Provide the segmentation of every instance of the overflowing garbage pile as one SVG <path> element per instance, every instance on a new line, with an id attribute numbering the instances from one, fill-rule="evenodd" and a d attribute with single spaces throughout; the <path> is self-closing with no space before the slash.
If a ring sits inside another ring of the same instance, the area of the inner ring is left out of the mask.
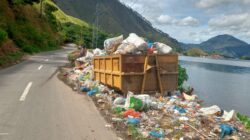
<path id="1" fill-rule="evenodd" d="M 141 38 L 134 34 L 130 34 L 128 38 L 124 40 L 122 36 L 106 40 L 104 44 L 104 50 L 96 49 L 92 52 L 87 52 L 86 56 L 78 59 L 75 61 L 81 61 L 83 65 L 74 68 L 66 72 L 67 79 L 76 83 L 75 89 L 78 89 L 82 92 L 93 98 L 97 106 L 107 118 L 109 123 L 105 127 L 111 127 L 118 131 L 119 130 L 124 130 L 121 135 L 136 139 L 183 139 L 232 139 L 236 140 L 241 139 L 249 139 L 250 136 L 244 124 L 240 122 L 234 110 L 228 112 L 215 105 L 208 107 L 202 107 L 201 102 L 197 96 L 191 93 L 177 91 L 173 92 L 170 96 L 164 95 L 157 93 L 154 95 L 141 94 L 137 95 L 131 92 L 127 93 L 126 97 L 122 96 L 106 86 L 101 84 L 97 81 L 93 81 L 93 69 L 92 60 L 93 56 L 99 56 L 113 54 L 141 54 L 150 52 L 151 53 L 168 53 L 172 51 L 171 47 L 161 43 L 152 43 L 153 48 Z"/>

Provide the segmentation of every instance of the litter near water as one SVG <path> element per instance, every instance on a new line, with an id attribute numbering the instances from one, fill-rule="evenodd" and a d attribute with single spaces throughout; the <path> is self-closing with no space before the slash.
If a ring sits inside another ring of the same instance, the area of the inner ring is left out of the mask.
<path id="1" fill-rule="evenodd" d="M 249 119 L 245 119 L 244 116 L 236 115 L 234 110 L 228 112 L 216 105 L 204 107 L 200 104 L 198 95 L 192 94 L 182 93 L 179 91 L 172 91 L 170 95 L 156 93 L 152 94 L 137 94 L 129 91 L 126 93 L 120 94 L 110 86 L 105 85 L 100 82 L 94 80 L 95 71 L 93 65 L 93 61 L 94 57 L 116 54 L 144 54 L 148 52 L 158 54 L 166 54 L 171 53 L 172 48 L 167 45 L 158 42 L 154 43 L 148 43 L 134 33 L 131 33 L 128 38 L 124 40 L 122 35 L 118 37 L 106 40 L 104 44 L 104 50 L 96 49 L 92 52 L 88 52 L 85 56 L 76 60 L 82 62 L 81 65 L 68 70 L 64 75 L 70 83 L 73 83 L 74 87 L 79 89 L 80 93 L 85 93 L 96 101 L 97 107 L 104 112 L 110 124 L 105 125 L 106 128 L 127 129 L 127 131 L 134 131 L 131 133 L 124 132 L 123 134 L 128 136 L 135 135 L 134 139 L 141 137 L 145 138 L 174 139 L 235 139 L 233 140 L 250 138 L 249 131 L 247 128 L 248 124 L 241 123 L 243 122 L 250 123 Z M 152 47 L 156 49 L 148 49 Z"/>

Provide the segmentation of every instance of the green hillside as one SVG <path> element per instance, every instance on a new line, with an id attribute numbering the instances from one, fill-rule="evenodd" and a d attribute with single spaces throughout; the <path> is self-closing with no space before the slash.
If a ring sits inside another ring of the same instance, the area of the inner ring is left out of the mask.
<path id="1" fill-rule="evenodd" d="M 13 62 L 21 58 L 24 53 L 34 53 L 42 51 L 52 50 L 57 48 L 60 42 L 58 33 L 52 29 L 48 22 L 40 18 L 40 14 L 29 4 L 33 0 L 24 0 L 26 1 L 18 0 L 0 0 L 0 59 L 0 66 L 2 66 Z"/>
<path id="2" fill-rule="evenodd" d="M 58 49 L 60 44 L 64 42 L 71 42 L 79 44 L 83 44 L 88 47 L 92 47 L 92 33 L 94 28 L 87 23 L 79 19 L 67 15 L 56 5 L 50 0 L 44 0 L 43 4 L 42 17 L 40 11 L 40 3 L 34 3 L 35 0 L 0 0 L 0 67 L 14 62 L 18 60 L 26 53 L 30 54 L 39 52 L 51 50 Z M 110 35 L 100 30 L 98 31 L 99 37 L 97 41 L 98 46 L 103 46 L 103 41 Z"/>
<path id="3" fill-rule="evenodd" d="M 178 41 L 172 38 L 167 34 L 161 31 L 154 28 L 148 20 L 147 20 L 138 13 L 119 2 L 119 0 L 73 0 L 75 1 L 67 0 L 54 0 L 59 7 L 66 13 L 73 16 L 81 19 L 86 21 L 92 25 L 96 20 L 97 15 L 99 15 L 98 21 L 98 25 L 99 25 L 101 29 L 112 34 L 117 35 L 123 34 L 125 36 L 132 32 L 136 33 L 140 36 L 144 37 L 152 41 L 157 41 L 165 43 L 173 47 L 175 49 L 180 47 Z"/>

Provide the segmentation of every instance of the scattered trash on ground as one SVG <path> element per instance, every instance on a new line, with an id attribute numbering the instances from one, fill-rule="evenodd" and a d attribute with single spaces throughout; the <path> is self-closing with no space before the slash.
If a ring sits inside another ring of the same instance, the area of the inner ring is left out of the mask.
<path id="1" fill-rule="evenodd" d="M 234 110 L 228 112 L 215 105 L 207 107 L 202 107 L 199 99 L 196 95 L 178 91 L 172 92 L 169 96 L 165 95 L 160 95 L 156 93 L 151 95 L 143 94 L 137 95 L 131 92 L 126 93 L 126 97 L 116 92 L 112 89 L 102 84 L 97 81 L 93 81 L 94 75 L 92 60 L 94 56 L 102 56 L 108 54 L 124 54 L 128 53 L 135 54 L 141 54 L 148 50 L 148 46 L 146 42 L 135 34 L 130 34 L 128 38 L 124 40 L 122 36 L 106 40 L 104 44 L 105 50 L 96 49 L 92 52 L 94 53 L 88 52 L 86 56 L 75 60 L 82 62 L 81 65 L 73 68 L 64 68 L 61 74 L 63 79 L 72 85 L 73 89 L 79 92 L 91 97 L 103 116 L 105 117 L 109 124 L 104 125 L 107 128 L 111 128 L 116 131 L 119 136 L 125 139 L 175 139 L 179 140 L 200 139 L 231 139 L 235 140 L 242 139 L 250 139 L 249 129 L 250 123 L 249 118 L 243 115 L 236 114 Z M 173 48 L 161 43 L 153 43 L 153 45 L 156 49 L 152 53 L 170 53 Z"/>

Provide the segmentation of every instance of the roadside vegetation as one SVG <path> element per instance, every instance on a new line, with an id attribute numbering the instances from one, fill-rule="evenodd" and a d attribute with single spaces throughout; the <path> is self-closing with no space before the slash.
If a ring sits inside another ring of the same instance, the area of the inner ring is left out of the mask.
<path id="1" fill-rule="evenodd" d="M 97 30 L 98 34 L 98 38 L 95 41 L 98 47 L 101 48 L 103 47 L 103 43 L 105 39 L 111 36 L 111 35 L 101 30 L 97 29 L 91 25 L 82 20 L 75 18 L 64 13 L 53 1 L 49 0 L 44 0 L 43 3 L 43 15 L 53 28 L 54 29 L 60 34 L 61 40 L 61 41 L 65 42 L 69 42 L 77 44 L 86 46 L 88 48 L 94 48 L 92 41 L 93 35 L 93 29 Z M 40 8 L 40 3 L 38 3 L 33 5 L 39 12 Z"/>
<path id="2" fill-rule="evenodd" d="M 54 31 L 47 21 L 43 20 L 38 12 L 30 5 L 38 0 L 0 0 L 0 59 L 0 67 L 13 63 L 21 59 L 22 55 L 26 53 L 30 54 L 45 51 L 57 49 L 60 43 L 59 39 L 60 37 L 58 33 Z"/>
<path id="3" fill-rule="evenodd" d="M 60 44 L 67 42 L 75 43 L 80 45 L 84 45 L 89 48 L 93 48 L 92 41 L 92 34 L 94 27 L 85 22 L 81 20 L 67 15 L 56 5 L 50 0 L 43 0 L 43 6 L 40 5 L 40 0 L 0 0 L 0 63 L 0 67 L 5 66 L 20 60 L 24 54 L 30 54 L 37 53 L 43 51 L 47 51 L 54 50 L 59 48 Z M 110 35 L 98 29 L 98 39 L 95 40 L 96 44 L 98 44 L 94 46 L 103 47 L 103 41 Z"/>

